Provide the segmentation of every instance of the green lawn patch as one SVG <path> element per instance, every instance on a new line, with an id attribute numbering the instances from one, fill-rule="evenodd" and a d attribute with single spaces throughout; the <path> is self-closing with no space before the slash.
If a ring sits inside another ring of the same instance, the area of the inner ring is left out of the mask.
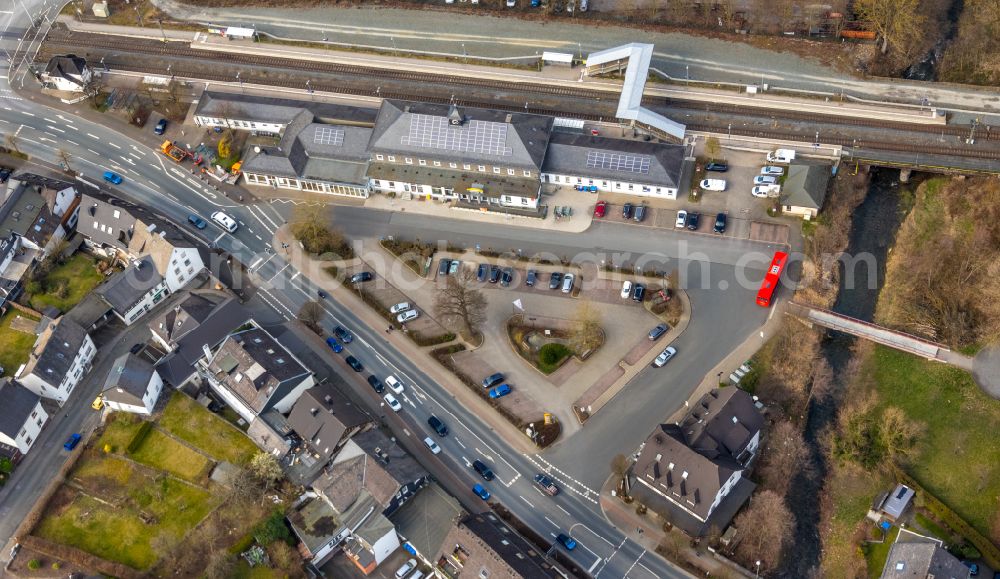
<path id="1" fill-rule="evenodd" d="M 914 514 L 916 523 L 928 533 L 948 544 L 953 543 L 953 533 L 951 533 L 941 526 L 935 521 L 919 512 Z"/>
<path id="2" fill-rule="evenodd" d="M 144 421 L 134 414 L 118 412 L 111 414 L 108 422 L 95 447 L 96 448 L 103 451 L 105 446 L 110 446 L 111 452 L 123 452 L 141 427 Z"/>
<path id="3" fill-rule="evenodd" d="M 159 431 L 154 429 L 150 431 L 136 451 L 130 454 L 130 458 L 145 465 L 167 472 L 189 481 L 198 481 L 206 474 L 210 461 L 202 455 L 187 447 Z"/>
<path id="4" fill-rule="evenodd" d="M 11 322 L 16 316 L 29 317 L 12 308 L 0 318 L 0 365 L 4 370 L 4 374 L 11 376 L 16 372 L 19 367 L 27 361 L 33 345 L 37 337 L 36 335 L 15 330 L 10 327 Z"/>
<path id="5" fill-rule="evenodd" d="M 135 468 L 131 462 L 114 455 L 101 455 L 97 458 L 88 455 L 79 461 L 72 473 L 72 477 L 79 480 L 85 485 L 95 485 L 110 484 L 124 486 L 135 476 Z M 106 501 L 109 497 L 101 497 Z"/>
<path id="6" fill-rule="evenodd" d="M 1000 495 L 1000 439 L 992 434 L 1000 430 L 1000 407 L 977 387 L 968 373 L 946 365 L 927 361 L 904 353 L 879 346 L 868 360 L 866 370 L 877 386 L 883 404 L 900 407 L 911 420 L 923 423 L 925 427 L 915 454 L 905 467 L 906 472 L 982 534 L 988 536 L 996 506 L 996 496 Z"/>
<path id="7" fill-rule="evenodd" d="M 200 449 L 217 460 L 231 462 L 235 464 L 246 464 L 258 449 L 247 436 L 222 419 L 216 416 L 187 396 L 177 392 L 173 396 L 159 421 L 159 426 L 181 439 Z"/>
<path id="8" fill-rule="evenodd" d="M 48 306 L 54 306 L 64 313 L 70 309 L 79 302 L 105 278 L 94 266 L 95 262 L 89 255 L 78 252 L 69 258 L 64 264 L 53 267 L 41 282 L 37 284 L 29 282 L 27 286 L 29 293 L 28 300 L 32 308 L 40 311 Z"/>
<path id="9" fill-rule="evenodd" d="M 881 576 L 889 551 L 899 532 L 899 527 L 893 526 L 886 535 L 884 542 L 880 543 L 866 543 L 863 548 L 868 566 L 869 577 L 876 579 Z"/>

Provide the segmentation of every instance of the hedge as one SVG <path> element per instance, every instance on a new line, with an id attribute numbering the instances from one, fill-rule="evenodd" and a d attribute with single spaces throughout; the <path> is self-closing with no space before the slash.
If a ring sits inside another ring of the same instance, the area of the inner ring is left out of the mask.
<path id="1" fill-rule="evenodd" d="M 153 422 L 145 421 L 137 431 L 129 443 L 126 448 L 126 454 L 132 454 L 137 451 L 147 437 L 153 426 Z"/>

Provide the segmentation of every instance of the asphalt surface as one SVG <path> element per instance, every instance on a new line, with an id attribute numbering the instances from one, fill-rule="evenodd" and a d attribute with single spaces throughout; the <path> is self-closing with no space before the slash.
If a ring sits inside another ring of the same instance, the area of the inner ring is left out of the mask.
<path id="1" fill-rule="evenodd" d="M 409 385 L 400 434 L 411 447 L 427 436 L 426 417 L 433 413 L 448 422 L 453 434 L 437 440 L 444 450 L 437 458 L 472 484 L 476 480 L 466 464 L 478 456 L 490 461 L 499 479 L 487 485 L 495 497 L 540 534 L 553 539 L 559 531 L 569 531 L 581 544 L 570 557 L 596 577 L 682 577 L 686 574 L 624 536 L 604 518 L 597 504 L 596 492 L 607 473 L 610 457 L 619 452 L 631 452 L 656 423 L 674 411 L 712 366 L 763 322 L 767 312 L 752 305 L 752 281 L 741 285 L 735 265 L 755 253 L 746 276 L 758 279 L 773 248 L 759 244 L 601 223 L 585 234 L 575 235 L 339 207 L 333 214 L 334 222 L 352 236 L 370 237 L 386 233 L 427 237 L 428 230 L 454 243 L 509 246 L 570 256 L 580 253 L 621 252 L 639 255 L 655 247 L 654 258 L 674 260 L 691 274 L 683 277 L 691 293 L 695 318 L 677 344 L 680 355 L 666 368 L 644 372 L 584 430 L 543 454 L 524 455 L 512 449 L 476 416 L 472 416 L 415 364 L 381 339 L 382 328 L 367 328 L 352 311 L 331 299 L 323 302 L 328 314 L 322 326 L 345 325 L 358 337 L 348 350 L 376 375 L 396 374 Z M 57 147 L 70 155 L 70 165 L 86 182 L 97 184 L 108 167 L 123 175 L 125 181 L 112 191 L 161 213 L 206 243 L 225 250 L 252 269 L 258 297 L 282 317 L 291 319 L 305 301 L 314 299 L 318 288 L 270 248 L 269 241 L 290 208 L 286 205 L 241 205 L 205 186 L 151 148 L 159 140 L 145 132 L 133 138 L 66 110 L 49 108 L 50 101 L 19 97 L 4 80 L 0 80 L 0 132 L 16 134 L 19 148 L 33 158 L 26 170 L 58 171 Z M 50 480 L 63 461 L 55 446 L 65 434 L 93 426 L 87 393 L 79 392 L 72 397 L 63 416 L 55 416 L 36 446 L 0 494 L 0 542 L 4 542 L 42 489 L 38 481 Z M 205 230 L 187 229 L 186 216 L 192 212 L 204 216 L 221 209 L 238 219 L 240 229 L 233 235 L 211 226 Z M 0 45 L 13 54 L 18 42 L 12 35 L 27 22 L 22 11 L 0 13 L 6 31 Z M 557 498 L 544 497 L 531 483 L 534 473 L 549 471 L 564 489 Z M 24 11 L 36 15 L 44 4 L 26 1 Z M 22 67 L 13 81 L 20 84 Z"/>

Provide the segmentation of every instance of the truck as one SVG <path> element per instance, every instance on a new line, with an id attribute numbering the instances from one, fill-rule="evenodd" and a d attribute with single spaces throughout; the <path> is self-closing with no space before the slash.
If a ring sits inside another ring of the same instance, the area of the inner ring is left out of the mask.
<path id="1" fill-rule="evenodd" d="M 161 152 L 179 164 L 192 154 L 170 141 L 171 140 L 165 140 L 160 147 Z"/>
<path id="2" fill-rule="evenodd" d="M 775 149 L 777 150 L 767 153 L 767 159 L 768 163 L 789 163 L 795 159 L 796 151 L 791 149 Z"/>
<path id="3" fill-rule="evenodd" d="M 550 478 L 543 474 L 536 474 L 534 478 L 535 483 L 545 492 L 550 496 L 554 496 L 558 494 L 560 489 Z"/>

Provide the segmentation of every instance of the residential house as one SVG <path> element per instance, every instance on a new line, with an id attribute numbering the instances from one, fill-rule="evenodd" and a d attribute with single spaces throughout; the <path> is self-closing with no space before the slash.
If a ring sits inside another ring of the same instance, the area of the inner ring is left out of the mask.
<path id="1" fill-rule="evenodd" d="M 98 196 L 83 194 L 81 201 L 81 214 L 76 231 L 84 236 L 84 242 L 90 251 L 119 263 L 127 263 L 129 246 L 136 224 L 136 218 L 132 211 L 132 204 L 107 196 Z"/>
<path id="2" fill-rule="evenodd" d="M 54 320 L 48 321 L 36 340 L 27 362 L 18 369 L 15 377 L 26 388 L 42 397 L 52 399 L 62 406 L 85 374 L 89 371 L 91 362 L 96 353 L 96 348 L 91 338 L 84 328 L 65 315 Z"/>
<path id="3" fill-rule="evenodd" d="M 365 428 L 372 426 L 371 418 L 360 408 L 352 403 L 329 383 L 322 383 L 304 391 L 292 407 L 288 417 L 288 424 L 303 440 L 315 460 L 322 464 L 328 462 L 350 438 Z"/>
<path id="4" fill-rule="evenodd" d="M 75 188 L 62 182 L 30 174 L 19 174 L 15 183 L 8 187 L 10 192 L 0 208 L 0 236 L 16 235 L 19 239 L 21 249 L 38 251 L 36 258 L 40 259 L 52 251 L 66 237 L 69 230 L 75 226 L 78 212 L 79 196 Z"/>
<path id="5" fill-rule="evenodd" d="M 308 563 L 317 568 L 321 566 L 337 553 L 347 536 L 363 522 L 371 513 L 372 504 L 359 504 L 357 508 L 345 513 L 340 513 L 321 497 L 314 496 L 307 498 L 293 507 L 287 516 L 290 525 L 299 542 L 299 551 Z"/>
<path id="6" fill-rule="evenodd" d="M 0 307 L 4 306 L 8 300 L 15 300 L 19 297 L 23 290 L 24 277 L 35 262 L 37 253 L 33 250 L 29 252 L 23 249 L 21 245 L 21 238 L 11 232 L 0 239 Z"/>
<path id="7" fill-rule="evenodd" d="M 205 263 L 198 245 L 187 237 L 179 230 L 170 224 L 138 218 L 135 223 L 135 227 L 128 246 L 129 255 L 136 257 L 149 254 L 157 271 L 164 278 L 167 289 L 170 293 L 179 291 L 205 269 Z"/>
<path id="8" fill-rule="evenodd" d="M 799 161 L 795 161 L 788 166 L 788 171 L 782 186 L 780 201 L 783 213 L 800 216 L 807 220 L 815 218 L 822 207 L 832 176 L 831 168 L 828 164 L 810 163 Z"/>
<path id="9" fill-rule="evenodd" d="M 945 549 L 941 540 L 921 535 L 906 529 L 900 529 L 895 542 L 891 545 L 880 579 L 968 579 L 971 575 L 970 569 Z"/>
<path id="10" fill-rule="evenodd" d="M 434 567 L 445 543 L 445 539 L 451 529 L 467 514 L 456 499 L 450 495 L 435 482 L 431 482 L 428 486 L 399 508 L 389 518 L 395 526 L 396 531 L 403 543 L 403 548 L 420 560 L 425 565 Z"/>
<path id="11" fill-rule="evenodd" d="M 701 536 L 712 527 L 724 528 L 749 496 L 755 485 L 744 476 L 756 456 L 760 441 L 763 419 L 749 394 L 734 387 L 710 391 L 694 404 L 678 424 L 660 424 L 643 444 L 628 476 L 630 495 L 692 536 Z"/>
<path id="12" fill-rule="evenodd" d="M 468 515 L 452 526 L 443 540 L 434 565 L 435 572 L 441 577 L 456 579 L 460 577 L 502 579 L 540 578 L 544 577 L 559 578 L 569 576 L 547 558 L 546 554 L 535 547 L 491 512 L 480 514 Z"/>
<path id="13" fill-rule="evenodd" d="M 254 324 L 249 329 L 240 329 L 226 338 L 210 356 L 206 365 L 206 377 L 212 389 L 247 422 L 251 422 L 259 415 L 273 408 L 282 413 L 288 412 L 301 393 L 314 385 L 313 375 L 296 357 L 273 338 L 268 332 Z"/>
<path id="14" fill-rule="evenodd" d="M 150 415 L 158 400 L 163 388 L 163 382 L 152 364 L 134 354 L 126 353 L 115 360 L 105 382 L 101 395 L 106 406 L 112 410 L 139 414 Z"/>
<path id="15" fill-rule="evenodd" d="M 28 452 L 49 417 L 43 407 L 39 396 L 16 382 L 4 377 L 0 382 L 0 456 L 5 456 L 15 461 Z"/>
<path id="16" fill-rule="evenodd" d="M 127 325 L 131 325 L 163 299 L 168 293 L 166 281 L 156 269 L 151 255 L 145 255 L 135 260 L 123 271 L 116 273 L 93 291 L 105 302 L 115 315 Z"/>
<path id="17" fill-rule="evenodd" d="M 94 75 L 87 65 L 85 59 L 72 54 L 51 57 L 44 71 L 40 73 L 39 79 L 42 83 L 44 88 L 49 88 L 61 91 L 72 92 L 84 92 Z"/>
<path id="18" fill-rule="evenodd" d="M 900 519 L 907 510 L 912 502 L 915 494 L 914 490 L 902 484 L 897 484 L 891 493 L 885 495 L 878 508 L 882 516 L 890 521 L 894 522 Z"/>

